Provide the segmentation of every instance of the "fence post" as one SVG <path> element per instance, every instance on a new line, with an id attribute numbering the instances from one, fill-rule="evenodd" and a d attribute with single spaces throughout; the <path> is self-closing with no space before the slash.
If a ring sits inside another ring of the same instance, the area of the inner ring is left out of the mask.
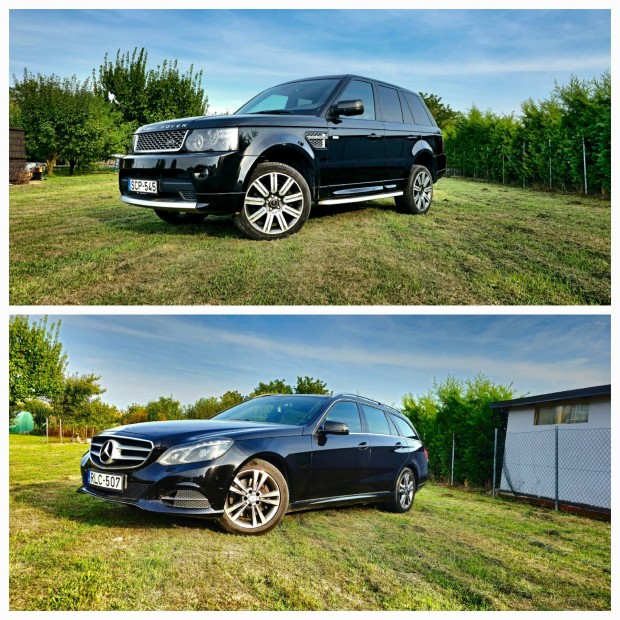
<path id="1" fill-rule="evenodd" d="M 502 183 L 505 184 L 505 154 L 503 150 L 502 151 Z"/>
<path id="2" fill-rule="evenodd" d="M 454 468 L 455 448 L 455 436 L 453 432 L 452 452 L 451 467 L 451 486 L 455 485 L 454 484 Z"/>
<path id="3" fill-rule="evenodd" d="M 526 186 L 525 175 L 525 157 L 526 147 L 525 142 L 524 140 L 522 147 L 522 166 L 523 184 L 523 188 L 527 187 Z"/>
<path id="4" fill-rule="evenodd" d="M 495 497 L 496 483 L 496 466 L 497 446 L 498 430 L 496 427 L 494 430 L 494 443 L 493 466 L 493 474 L 492 493 L 492 497 Z"/>
<path id="5" fill-rule="evenodd" d="M 582 136 L 582 144 L 583 162 L 584 186 L 586 196 L 588 194 L 587 173 L 586 157 L 585 140 L 584 136 Z"/>
<path id="6" fill-rule="evenodd" d="M 49 441 L 49 419 L 50 418 L 46 417 L 45 425 L 46 429 L 46 443 L 50 442 Z"/>
<path id="7" fill-rule="evenodd" d="M 555 429 L 555 511 L 559 511 L 559 459 L 558 448 L 559 444 L 558 435 L 558 427 L 556 424 Z"/>
<path id="8" fill-rule="evenodd" d="M 61 444 L 63 443 L 62 428 L 62 421 L 59 417 L 60 438 L 60 442 Z"/>

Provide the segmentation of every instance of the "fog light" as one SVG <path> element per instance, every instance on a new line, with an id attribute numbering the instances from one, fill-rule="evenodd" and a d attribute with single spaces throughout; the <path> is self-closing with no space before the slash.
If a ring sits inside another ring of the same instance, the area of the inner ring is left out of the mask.
<path id="1" fill-rule="evenodd" d="M 193 175 L 197 180 L 202 180 L 206 179 L 209 175 L 209 171 L 207 167 L 203 165 L 199 165 L 194 168 Z"/>

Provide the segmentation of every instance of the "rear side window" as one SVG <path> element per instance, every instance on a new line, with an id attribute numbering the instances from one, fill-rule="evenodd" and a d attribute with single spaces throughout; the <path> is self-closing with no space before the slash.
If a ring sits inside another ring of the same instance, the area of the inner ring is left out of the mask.
<path id="1" fill-rule="evenodd" d="M 352 80 L 347 86 L 339 98 L 340 101 L 347 100 L 361 100 L 364 107 L 364 114 L 352 118 L 360 118 L 369 120 L 373 120 L 376 118 L 373 92 L 372 85 L 368 82 L 357 80 Z"/>
<path id="2" fill-rule="evenodd" d="M 416 124 L 427 125 L 432 125 L 434 124 L 428 114 L 420 98 L 414 94 L 405 92 L 404 95 L 413 115 Z"/>
<path id="3" fill-rule="evenodd" d="M 335 404 L 331 409 L 325 419 L 326 420 L 343 423 L 347 424 L 351 433 L 361 433 L 362 431 L 359 411 L 356 403 L 349 401 L 343 401 Z"/>
<path id="4" fill-rule="evenodd" d="M 388 122 L 394 122 L 403 123 L 403 117 L 398 94 L 398 90 L 379 85 L 378 87 L 379 99 L 381 107 L 382 120 Z"/>
<path id="5" fill-rule="evenodd" d="M 391 435 L 392 433 L 385 414 L 382 410 L 364 405 L 362 405 L 365 414 L 369 433 L 374 434 Z"/>
<path id="6" fill-rule="evenodd" d="M 417 439 L 418 437 L 411 424 L 399 417 L 394 415 L 390 414 L 390 418 L 398 430 L 399 434 L 404 437 L 412 438 Z"/>

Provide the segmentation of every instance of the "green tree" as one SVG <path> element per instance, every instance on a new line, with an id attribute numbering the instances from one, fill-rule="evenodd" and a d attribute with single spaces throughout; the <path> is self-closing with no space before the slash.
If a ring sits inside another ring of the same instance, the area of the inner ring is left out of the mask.
<path id="1" fill-rule="evenodd" d="M 319 379 L 315 379 L 307 376 L 302 377 L 298 375 L 297 379 L 297 383 L 295 387 L 295 393 L 298 394 L 332 394 L 327 388 L 326 383 Z"/>
<path id="2" fill-rule="evenodd" d="M 294 392 L 293 388 L 282 379 L 278 379 L 268 382 L 270 383 L 259 382 L 258 386 L 254 389 L 250 395 L 252 397 L 264 394 L 293 394 Z"/>
<path id="3" fill-rule="evenodd" d="M 133 403 L 127 407 L 127 408 L 122 414 L 122 422 L 125 424 L 129 424 L 140 423 L 148 421 L 147 410 L 145 406 Z"/>
<path id="4" fill-rule="evenodd" d="M 98 397 L 86 403 L 83 408 L 83 415 L 81 418 L 81 425 L 88 426 L 98 429 L 106 429 L 120 424 L 124 421 L 121 412 L 113 405 L 105 403 Z"/>
<path id="5" fill-rule="evenodd" d="M 53 411 L 49 403 L 38 399 L 29 399 L 24 404 L 24 409 L 31 413 L 35 424 L 39 429 L 43 429 L 45 425 L 46 419 L 52 415 Z"/>
<path id="6" fill-rule="evenodd" d="M 30 321 L 27 315 L 14 315 L 9 319 L 9 408 L 11 412 L 18 404 L 33 398 L 43 398 L 52 399 L 62 390 L 67 359 L 59 339 L 61 321 L 49 324 L 47 316 L 37 321 Z"/>
<path id="7" fill-rule="evenodd" d="M 60 418 L 65 426 L 72 425 L 84 425 L 88 420 L 89 405 L 93 397 L 98 396 L 106 391 L 99 383 L 101 377 L 91 373 L 82 375 L 74 374 L 66 377 L 62 388 L 52 400 L 52 405 L 55 415 Z"/>
<path id="8" fill-rule="evenodd" d="M 180 72 L 177 61 L 165 60 L 155 68 L 147 69 L 148 52 L 143 48 L 139 50 L 135 47 L 132 53 L 117 51 L 115 61 L 110 60 L 106 53 L 97 73 L 93 71 L 95 93 L 103 100 L 108 101 L 108 93 L 114 93 L 124 120 L 135 129 L 141 125 L 170 119 L 204 115 L 208 106 L 208 100 L 201 85 L 203 72 L 194 73 L 192 64 L 188 71 Z"/>
<path id="9" fill-rule="evenodd" d="M 70 78 L 62 78 L 53 74 L 49 76 L 31 73 L 25 68 L 22 80 L 13 75 L 14 84 L 9 93 L 14 120 L 25 130 L 27 155 L 30 160 L 46 160 L 50 176 L 57 161 L 61 157 L 69 160 L 72 172 L 77 164 L 87 164 L 118 151 L 131 133 L 131 128 L 123 125 L 122 116 L 110 103 L 105 103 L 93 93 L 88 80 L 81 82 L 74 76 Z"/>
<path id="10" fill-rule="evenodd" d="M 189 419 L 208 419 L 212 417 L 222 410 L 219 401 L 216 397 L 199 398 L 194 404 L 188 406 L 185 412 L 185 417 Z"/>
<path id="11" fill-rule="evenodd" d="M 171 397 L 161 397 L 155 401 L 150 401 L 146 406 L 146 413 L 147 421 L 174 420 L 183 419 L 183 410 L 179 401 L 170 396 Z"/>
<path id="12" fill-rule="evenodd" d="M 454 124 L 455 121 L 458 116 L 458 112 L 454 110 L 447 104 L 443 104 L 441 97 L 434 94 L 420 92 L 419 94 L 423 99 L 430 111 L 439 127 L 443 130 L 445 130 Z"/>
<path id="13" fill-rule="evenodd" d="M 463 381 L 450 376 L 440 383 L 435 382 L 432 389 L 426 394 L 417 397 L 407 393 L 403 398 L 403 411 L 410 419 L 420 434 L 429 452 L 429 471 L 436 479 L 447 479 L 450 475 L 453 436 L 455 440 L 455 481 L 481 486 L 489 484 L 492 476 L 494 437 L 495 428 L 504 430 L 506 421 L 500 412 L 490 408 L 490 403 L 514 398 L 513 387 L 494 383 L 481 374 Z"/>

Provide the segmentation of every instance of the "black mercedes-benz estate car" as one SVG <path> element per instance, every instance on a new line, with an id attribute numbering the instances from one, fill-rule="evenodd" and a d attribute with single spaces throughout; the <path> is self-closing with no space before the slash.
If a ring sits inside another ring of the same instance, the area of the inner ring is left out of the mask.
<path id="1" fill-rule="evenodd" d="M 121 160 L 119 182 L 122 201 L 130 204 L 153 209 L 167 223 L 197 223 L 209 214 L 234 214 L 234 221 L 244 233 L 255 239 L 272 239 L 284 237 L 298 231 L 309 216 L 311 204 L 332 205 L 392 197 L 400 208 L 409 213 L 425 214 L 431 206 L 434 183 L 445 173 L 446 163 L 442 134 L 421 97 L 414 92 L 372 79 L 351 75 L 341 75 L 304 79 L 285 83 L 260 93 L 232 115 L 179 119 L 142 126 L 134 135 L 132 152 Z"/>
<path id="2" fill-rule="evenodd" d="M 274 528 L 287 511 L 346 504 L 385 502 L 392 511 L 405 512 L 410 509 L 416 492 L 427 480 L 428 454 L 412 424 L 402 413 L 372 400 L 352 395 L 341 394 L 334 396 L 312 395 L 268 395 L 257 397 L 227 410 L 208 420 L 189 420 L 141 423 L 113 428 L 94 437 L 89 450 L 81 460 L 82 486 L 78 490 L 104 499 L 134 505 L 145 510 L 186 516 L 216 518 L 226 531 L 235 533 L 262 534 Z"/>

